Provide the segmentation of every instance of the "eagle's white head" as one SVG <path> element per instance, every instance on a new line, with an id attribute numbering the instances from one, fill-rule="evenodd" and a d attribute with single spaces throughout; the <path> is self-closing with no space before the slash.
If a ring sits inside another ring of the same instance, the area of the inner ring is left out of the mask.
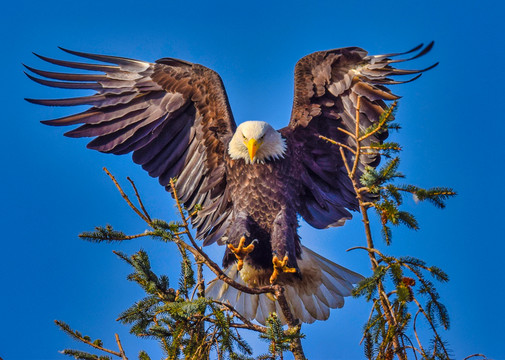
<path id="1" fill-rule="evenodd" d="M 286 149 L 286 143 L 279 132 L 273 129 L 268 123 L 261 121 L 248 121 L 239 125 L 229 144 L 228 151 L 231 158 L 235 160 L 244 159 L 246 163 L 253 163 L 257 162 L 262 163 L 284 157 Z"/>

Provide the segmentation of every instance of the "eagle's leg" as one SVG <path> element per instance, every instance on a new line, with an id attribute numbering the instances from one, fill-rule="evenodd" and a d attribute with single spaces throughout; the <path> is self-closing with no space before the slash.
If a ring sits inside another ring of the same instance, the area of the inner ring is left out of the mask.
<path id="1" fill-rule="evenodd" d="M 297 272 L 296 268 L 288 267 L 287 265 L 289 260 L 288 256 L 284 256 L 283 260 L 282 261 L 275 255 L 274 255 L 272 260 L 273 266 L 273 272 L 270 278 L 270 284 L 274 284 L 278 277 L 280 273 L 284 272 L 287 273 L 295 273 Z"/>
<path id="2" fill-rule="evenodd" d="M 281 273 L 293 273 L 296 277 L 301 278 L 301 274 L 298 268 L 297 260 L 300 256 L 300 241 L 296 233 L 297 223 L 296 212 L 288 207 L 283 207 L 276 217 L 273 223 L 273 229 L 271 237 L 272 251 L 273 258 L 272 256 L 273 271 L 270 278 L 270 283 L 272 284 L 276 282 L 278 277 Z"/>
<path id="3" fill-rule="evenodd" d="M 242 269 L 244 260 L 245 257 L 254 250 L 254 241 L 250 244 L 248 246 L 244 246 L 246 240 L 245 236 L 242 236 L 239 241 L 239 243 L 238 247 L 234 247 L 231 243 L 227 245 L 230 250 L 235 256 L 237 259 L 237 270 L 239 271 Z"/>

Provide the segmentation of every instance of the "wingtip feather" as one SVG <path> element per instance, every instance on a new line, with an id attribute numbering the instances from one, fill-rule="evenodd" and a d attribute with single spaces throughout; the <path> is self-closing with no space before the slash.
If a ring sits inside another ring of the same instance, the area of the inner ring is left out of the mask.
<path id="1" fill-rule="evenodd" d="M 34 52 L 31 53 L 40 59 L 44 61 L 49 62 L 51 63 L 50 58 L 44 56 Z"/>
<path id="2" fill-rule="evenodd" d="M 143 71 L 147 69 L 150 65 L 150 63 L 133 59 L 122 57 L 89 53 L 80 52 L 59 47 L 61 50 L 73 55 L 76 56 L 98 61 L 115 64 L 123 68 L 127 69 L 131 69 L 135 71 Z"/>
<path id="3" fill-rule="evenodd" d="M 67 49 L 63 47 L 59 46 L 57 46 L 58 48 L 59 49 L 70 54 L 77 55 L 77 56 L 79 55 L 75 54 L 75 51 Z"/>
<path id="4" fill-rule="evenodd" d="M 55 124 L 53 120 L 43 120 L 39 122 L 45 125 L 53 126 L 57 126 L 59 125 Z"/>
<path id="5" fill-rule="evenodd" d="M 40 105 L 44 105 L 40 102 L 42 101 L 38 99 L 28 98 L 24 98 L 24 100 L 30 103 Z"/>

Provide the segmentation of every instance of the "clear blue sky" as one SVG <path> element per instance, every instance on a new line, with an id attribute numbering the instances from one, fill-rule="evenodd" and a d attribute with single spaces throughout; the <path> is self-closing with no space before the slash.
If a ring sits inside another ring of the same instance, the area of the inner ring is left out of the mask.
<path id="1" fill-rule="evenodd" d="M 53 319 L 61 319 L 113 347 L 113 332 L 118 332 L 131 359 L 143 348 L 159 359 L 157 344 L 135 339 L 114 318 L 142 294 L 135 285 L 124 280 L 130 269 L 112 254 L 112 249 L 132 253 L 144 247 L 151 255 L 156 271 L 176 276 L 179 267 L 173 256 L 176 249 L 146 240 L 110 245 L 94 245 L 77 240 L 77 233 L 108 223 L 129 233 L 143 232 L 144 227 L 123 201 L 101 169 L 105 165 L 119 178 L 134 177 L 153 216 L 174 219 L 173 202 L 160 186 L 126 156 L 116 157 L 86 150 L 84 141 L 64 138 L 62 129 L 43 126 L 38 121 L 68 114 L 69 109 L 46 108 L 25 103 L 23 97 L 43 98 L 70 95 L 65 91 L 45 88 L 29 81 L 23 74 L 21 63 L 43 66 L 30 52 L 69 59 L 57 46 L 88 52 L 104 53 L 153 61 L 162 57 L 175 57 L 203 64 L 218 71 L 224 80 L 236 121 L 265 120 L 279 128 L 288 123 L 291 108 L 294 65 L 299 58 L 314 51 L 347 46 L 360 46 L 374 54 L 407 50 L 421 42 L 436 41 L 434 51 L 410 66 L 423 68 L 438 60 L 440 65 L 414 82 L 395 88 L 402 97 L 398 117 L 404 129 L 394 138 L 404 145 L 402 168 L 409 182 L 427 187 L 442 185 L 455 188 L 459 194 L 443 212 L 426 204 L 408 205 L 417 215 L 422 228 L 419 232 L 395 231 L 394 245 L 384 251 L 398 255 L 414 255 L 442 268 L 452 277 L 450 283 L 438 287 L 452 318 L 452 330 L 443 333 L 458 359 L 479 351 L 494 359 L 505 359 L 503 343 L 503 259 L 504 177 L 502 136 L 505 132 L 502 104 L 505 52 L 504 5 L 495 1 L 353 2 L 199 1 L 86 1 L 19 1 L 6 4 L 0 14 L 2 84 L 1 198 L 2 258 L 0 277 L 0 355 L 4 360 L 65 358 L 56 351 L 76 344 L 53 325 Z M 333 311 L 328 321 L 305 326 L 305 349 L 309 359 L 362 359 L 359 339 L 370 306 L 363 301 L 350 299 L 342 310 Z M 305 244 L 344 265 L 364 274 L 370 273 L 366 256 L 360 252 L 344 253 L 347 248 L 365 243 L 358 215 L 343 228 L 319 232 L 304 224 L 300 230 Z M 222 248 L 209 249 L 219 259 Z"/>

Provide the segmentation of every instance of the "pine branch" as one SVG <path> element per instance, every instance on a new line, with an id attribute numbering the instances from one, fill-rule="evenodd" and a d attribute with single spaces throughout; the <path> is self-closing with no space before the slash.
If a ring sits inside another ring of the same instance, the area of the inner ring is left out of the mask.
<path id="1" fill-rule="evenodd" d="M 238 336 L 225 329 L 222 321 L 204 315 L 207 304 L 202 308 L 194 305 L 200 300 L 204 300 L 204 283 L 201 271 L 202 263 L 207 266 L 223 281 L 243 292 L 251 294 L 272 293 L 278 300 L 284 316 L 289 324 L 288 331 L 300 332 L 300 328 L 292 315 L 281 286 L 277 285 L 252 288 L 237 283 L 226 275 L 221 268 L 210 259 L 197 244 L 190 231 L 189 221 L 200 209 L 197 205 L 190 214 L 186 215 L 178 198 L 173 179 L 170 183 L 181 221 L 180 223 L 170 223 L 150 217 L 132 180 L 128 178 L 134 190 L 140 209 L 131 202 L 113 175 L 105 169 L 126 202 L 152 229 L 137 235 L 129 235 L 113 230 L 112 226 L 99 227 L 93 232 L 87 232 L 80 235 L 83 239 L 96 242 L 107 241 L 122 241 L 147 236 L 167 242 L 175 242 L 181 255 L 181 274 L 178 291 L 168 288 L 168 279 L 157 276 L 152 272 L 147 254 L 143 250 L 131 256 L 118 252 L 114 252 L 136 270 L 128 276 L 129 280 L 137 282 L 149 296 L 133 305 L 119 316 L 118 320 L 132 325 L 131 332 L 139 336 L 153 337 L 162 341 L 165 351 L 175 356 L 180 352 L 179 347 L 183 345 L 188 352 L 197 351 L 202 354 L 211 349 L 193 345 L 191 331 L 184 330 L 204 321 L 209 322 L 214 329 L 211 336 L 221 344 L 218 351 L 222 354 L 228 353 L 235 358 L 242 357 L 232 350 L 236 343 L 243 351 L 247 347 L 246 343 Z M 227 321 L 226 328 L 243 328 L 261 332 L 265 331 L 263 327 L 253 324 L 242 316 L 232 307 L 224 307 L 241 320 L 242 325 Z M 293 351 L 296 359 L 305 359 L 299 338 L 294 339 Z M 199 282 L 195 282 L 193 270 L 187 252 L 193 255 L 198 264 Z M 201 340 L 210 333 L 198 324 L 198 336 Z M 193 297 L 197 285 L 199 289 L 199 296 L 195 301 Z M 194 288 L 190 300 L 189 291 Z M 182 235 L 188 239 L 189 243 L 183 240 Z M 164 326 L 168 326 L 170 330 L 165 330 Z M 215 343 L 214 339 L 208 341 Z M 158 317 L 163 314 L 163 319 Z"/>
<path id="2" fill-rule="evenodd" d="M 431 283 L 424 278 L 418 269 L 426 270 L 434 277 L 444 282 L 448 279 L 446 274 L 437 267 L 428 267 L 417 259 L 388 257 L 377 250 L 374 245 L 367 209 L 374 208 L 382 225 L 381 232 L 387 246 L 391 244 L 392 233 L 390 225 L 398 226 L 403 225 L 416 231 L 420 226 L 412 213 L 399 209 L 403 202 L 402 193 L 410 192 L 416 201 L 428 200 L 438 207 L 443 208 L 447 199 L 456 193 L 450 189 L 444 188 L 423 189 L 412 185 L 395 185 L 395 181 L 405 177 L 399 170 L 399 157 L 392 158 L 379 169 L 366 166 L 359 179 L 357 169 L 362 156 L 369 156 L 374 154 L 390 156 L 401 151 L 401 146 L 395 142 L 362 144 L 364 140 L 378 133 L 383 133 L 391 129 L 398 129 L 399 125 L 392 123 L 396 102 L 382 114 L 378 122 L 364 130 L 360 130 L 360 96 L 357 105 L 355 134 L 346 134 L 356 140 L 356 145 L 352 147 L 329 139 L 324 139 L 339 147 L 343 163 L 356 194 L 363 220 L 367 246 L 350 248 L 367 250 L 373 274 L 359 283 L 354 290 L 353 296 L 364 296 L 369 301 L 373 301 L 372 309 L 364 330 L 365 356 L 370 359 L 392 359 L 395 355 L 401 360 L 407 359 L 407 350 L 411 350 L 416 359 L 418 353 L 424 356 L 425 352 L 419 340 L 420 349 L 416 348 L 405 332 L 412 319 L 408 304 L 415 300 L 413 288 L 415 281 L 411 278 L 404 276 L 404 268 L 410 269 L 419 278 L 422 285 L 418 291 L 430 295 L 428 316 L 437 317 L 444 324 L 448 319 L 445 307 L 438 300 L 438 295 Z M 433 357 L 447 358 L 448 353 L 436 331 L 436 327 L 432 328 L 435 338 Z M 388 293 L 385 289 L 388 274 L 395 288 Z M 343 149 L 354 155 L 351 165 Z"/>
<path id="3" fill-rule="evenodd" d="M 108 360 L 112 359 L 111 357 L 107 356 L 100 356 L 82 351 L 70 349 L 65 349 L 60 352 L 60 353 L 73 357 L 74 359 L 85 360 Z"/>
<path id="4" fill-rule="evenodd" d="M 290 328 L 286 331 L 283 330 L 282 324 L 280 320 L 274 311 L 266 320 L 267 325 L 264 333 L 260 334 L 260 338 L 265 340 L 270 343 L 269 349 L 271 358 L 277 358 L 278 355 L 280 359 L 283 359 L 283 352 L 290 350 L 291 346 L 296 339 L 300 339 L 304 337 L 304 335 L 299 333 L 298 329 L 294 328 Z"/>
<path id="5" fill-rule="evenodd" d="M 221 280 L 227 283 L 236 289 L 250 294 L 273 293 L 277 300 L 285 318 L 287 321 L 289 328 L 296 328 L 299 333 L 300 329 L 298 322 L 294 319 L 284 294 L 284 288 L 278 285 L 274 285 L 252 288 L 245 286 L 236 282 L 227 276 L 220 267 L 211 260 L 208 256 L 197 244 L 190 231 L 188 222 L 182 207 L 176 191 L 174 178 L 170 180 L 170 185 L 180 216 L 183 221 L 182 226 L 184 229 L 183 233 L 185 234 L 190 241 L 191 246 L 181 241 L 180 245 L 192 253 L 196 258 L 200 258 L 218 277 Z M 296 360 L 300 359 L 305 359 L 301 342 L 299 338 L 293 340 L 292 348 L 292 352 Z"/>
<path id="6" fill-rule="evenodd" d="M 356 132 L 356 137 L 358 138 L 358 142 L 361 142 L 366 139 L 378 132 L 382 132 L 386 131 L 388 127 L 388 123 L 394 120 L 394 114 L 397 108 L 398 104 L 396 100 L 387 110 L 382 113 L 380 117 L 378 122 L 367 128 L 363 134 L 359 134 L 359 128 Z M 360 100 L 361 96 L 358 96 L 357 113 L 357 118 L 359 118 L 359 114 Z"/>
<path id="7" fill-rule="evenodd" d="M 204 282 L 202 276 L 201 267 L 204 263 L 223 281 L 243 292 L 252 294 L 271 293 L 277 298 L 284 316 L 288 322 L 287 334 L 292 338 L 292 351 L 296 359 L 304 359 L 303 351 L 300 340 L 300 327 L 292 315 L 284 294 L 284 289 L 278 285 L 251 288 L 237 283 L 226 275 L 221 268 L 210 259 L 197 244 L 190 231 L 189 221 L 199 210 L 198 206 L 193 209 L 191 213 L 186 215 L 179 200 L 174 184 L 174 180 L 171 181 L 172 192 L 180 215 L 181 223 L 161 221 L 150 217 L 132 180 L 128 178 L 134 190 L 140 209 L 133 204 L 114 177 L 105 169 L 127 203 L 152 229 L 140 234 L 130 236 L 115 230 L 109 225 L 81 235 L 83 239 L 96 242 L 105 241 L 121 241 L 148 236 L 167 242 L 175 242 L 181 256 L 181 274 L 178 291 L 168 288 L 168 278 L 163 276 L 159 277 L 152 271 L 147 253 L 142 250 L 131 256 L 118 252 L 114 253 L 134 268 L 134 272 L 126 278 L 139 284 L 148 295 L 123 312 L 119 317 L 119 321 L 132 324 L 131 333 L 138 336 L 155 338 L 161 341 L 166 352 L 171 356 L 177 356 L 184 347 L 184 354 L 199 354 L 206 357 L 211 348 L 220 344 L 215 349 L 221 354 L 229 354 L 231 358 L 247 358 L 247 355 L 239 354 L 233 349 L 237 346 L 242 352 L 248 353 L 248 346 L 239 335 L 229 329 L 243 328 L 264 333 L 265 328 L 251 323 L 228 304 L 223 308 L 242 321 L 242 325 L 235 323 L 224 313 L 214 310 L 211 317 L 205 314 L 205 310 L 211 303 L 204 297 Z M 199 282 L 195 281 L 191 262 L 188 257 L 188 252 L 193 255 L 197 263 Z M 199 298 L 192 299 L 198 286 Z M 212 325 L 208 328 L 202 327 L 204 321 Z M 194 289 L 190 300 L 189 293 L 190 289 Z M 183 235 L 189 242 L 184 241 Z"/>
<path id="8" fill-rule="evenodd" d="M 108 349 L 103 347 L 102 340 L 98 339 L 92 342 L 90 336 L 83 336 L 81 333 L 70 328 L 70 326 L 64 322 L 55 320 L 55 324 L 68 335 L 73 338 L 88 345 L 101 351 L 106 352 L 121 358 L 127 360 L 123 350 L 117 334 L 115 334 L 117 344 L 119 348 L 119 352 Z M 79 356 L 97 356 L 81 352 L 76 352 L 73 350 L 64 350 L 65 354 L 74 356 L 79 353 Z M 83 359 L 91 359 L 90 357 L 80 357 Z M 93 359 L 99 359 L 99 357 L 94 357 Z M 68 352 L 74 352 L 71 354 Z"/>
<path id="9" fill-rule="evenodd" d="M 115 231 L 110 224 L 104 227 L 95 227 L 95 231 L 91 232 L 84 232 L 79 234 L 79 238 L 86 241 L 93 242 L 112 242 L 119 241 L 130 240 L 151 235 L 148 231 L 142 234 L 132 235 L 127 235 L 120 231 Z"/>
<path id="10" fill-rule="evenodd" d="M 148 354 L 144 351 L 140 351 L 139 356 L 138 355 L 139 360 L 151 360 L 151 359 Z"/>

